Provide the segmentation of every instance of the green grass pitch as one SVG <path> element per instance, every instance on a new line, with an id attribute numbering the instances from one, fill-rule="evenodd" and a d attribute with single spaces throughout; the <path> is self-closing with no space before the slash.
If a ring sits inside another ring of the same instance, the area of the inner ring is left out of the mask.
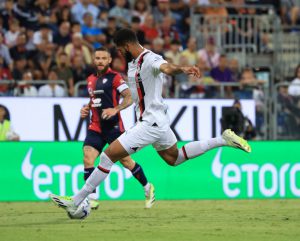
<path id="1" fill-rule="evenodd" d="M 82 221 L 69 219 L 64 211 L 49 202 L 0 202 L 0 240 L 7 241 L 84 241 L 89 240 L 100 241 L 141 241 L 148 240 L 155 241 L 159 240 L 182 241 L 190 240 L 205 241 L 295 241 L 300 240 L 300 200 L 237 200 L 197 201 L 157 201 L 156 205 L 150 210 L 144 210 L 142 201 L 102 201 L 99 209 L 93 212 L 87 219 Z"/>

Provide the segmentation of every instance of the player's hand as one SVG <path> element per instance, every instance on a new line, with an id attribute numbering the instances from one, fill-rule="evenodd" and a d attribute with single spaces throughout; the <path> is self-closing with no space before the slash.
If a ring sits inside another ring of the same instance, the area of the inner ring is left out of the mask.
<path id="1" fill-rule="evenodd" d="M 81 118 L 85 118 L 89 115 L 89 111 L 90 109 L 89 105 L 86 105 L 82 107 L 80 111 L 80 114 Z"/>
<path id="2" fill-rule="evenodd" d="M 199 78 L 201 77 L 201 73 L 200 69 L 196 66 L 191 66 L 193 67 L 182 67 L 183 74 L 184 73 L 188 75 L 190 75 L 194 77 Z"/>
<path id="3" fill-rule="evenodd" d="M 107 120 L 114 116 L 118 113 L 118 110 L 114 108 L 106 108 L 108 109 L 104 109 L 102 112 L 102 119 Z"/>

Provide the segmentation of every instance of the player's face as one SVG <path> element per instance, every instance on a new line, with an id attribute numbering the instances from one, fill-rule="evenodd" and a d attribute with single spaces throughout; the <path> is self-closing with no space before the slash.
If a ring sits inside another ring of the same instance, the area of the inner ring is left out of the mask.
<path id="1" fill-rule="evenodd" d="M 108 67 L 112 60 L 111 57 L 109 53 L 105 51 L 96 51 L 94 55 L 94 63 L 97 69 L 97 70 L 102 71 Z"/>
<path id="2" fill-rule="evenodd" d="M 126 46 L 118 46 L 117 49 L 125 59 L 127 63 L 128 62 L 131 62 L 133 59 L 133 57 L 130 51 L 129 50 L 129 45 L 124 45 Z"/>

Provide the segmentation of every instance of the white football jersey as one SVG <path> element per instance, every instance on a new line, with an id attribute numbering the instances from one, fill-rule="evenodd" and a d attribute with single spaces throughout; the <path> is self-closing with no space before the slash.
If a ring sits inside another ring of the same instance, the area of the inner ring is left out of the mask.
<path id="1" fill-rule="evenodd" d="M 163 83 L 166 75 L 159 70 L 161 64 L 168 63 L 161 56 L 156 54 L 149 50 L 145 49 L 135 60 L 131 61 L 128 65 L 128 84 L 131 91 L 133 100 L 136 105 L 136 115 L 138 120 L 141 119 L 145 121 L 161 123 L 165 123 L 168 119 L 166 112 L 167 111 L 167 107 L 163 100 L 162 94 Z"/>

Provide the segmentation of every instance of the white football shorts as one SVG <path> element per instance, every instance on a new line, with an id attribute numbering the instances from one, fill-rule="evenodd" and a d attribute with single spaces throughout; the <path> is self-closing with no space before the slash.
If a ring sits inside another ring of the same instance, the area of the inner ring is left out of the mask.
<path id="1" fill-rule="evenodd" d="M 138 121 L 134 126 L 122 134 L 118 139 L 118 140 L 127 152 L 129 155 L 139 150 L 148 145 L 152 145 L 157 151 L 165 150 L 171 147 L 177 143 L 177 139 L 175 135 L 171 129 L 168 123 L 161 126 L 159 126 L 156 124 L 151 124 L 145 121 Z"/>

